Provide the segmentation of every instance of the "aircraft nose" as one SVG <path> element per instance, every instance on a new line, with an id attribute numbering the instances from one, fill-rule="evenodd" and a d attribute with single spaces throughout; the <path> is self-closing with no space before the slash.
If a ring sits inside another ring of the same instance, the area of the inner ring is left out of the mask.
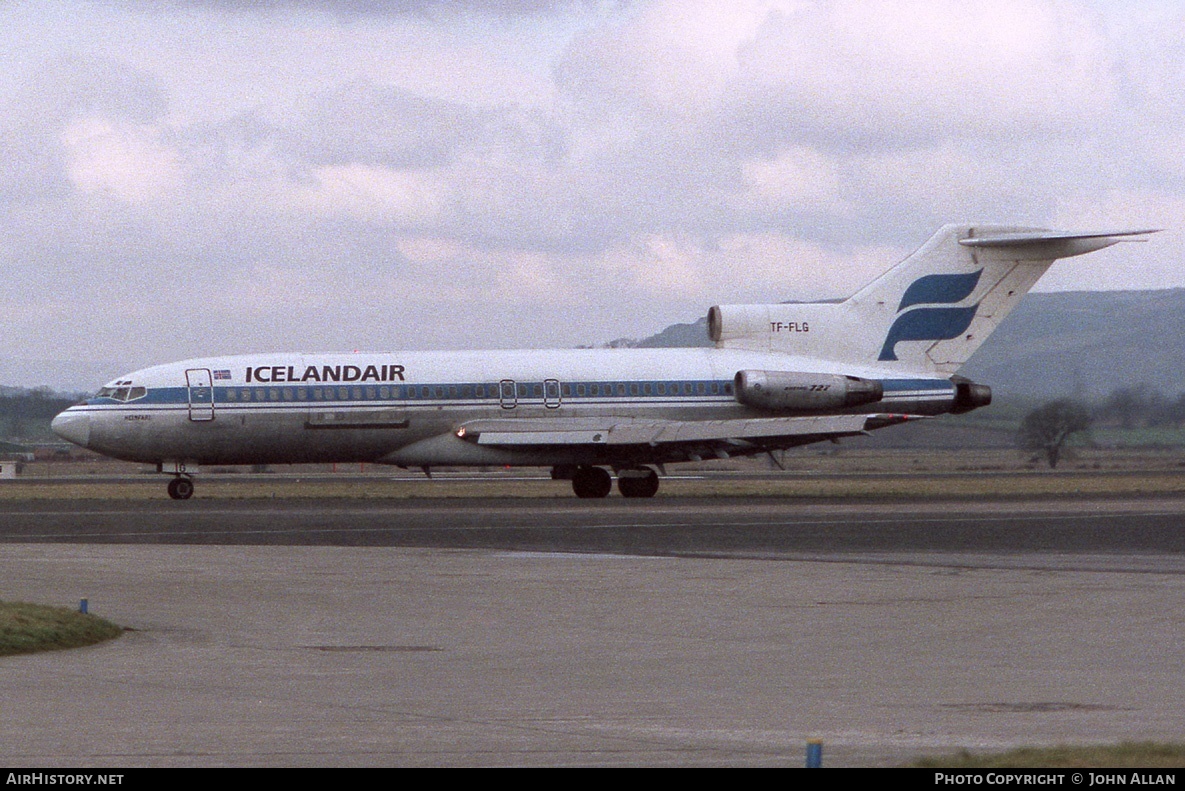
<path id="1" fill-rule="evenodd" d="M 88 414 L 66 410 L 55 417 L 51 423 L 51 429 L 60 437 L 82 447 L 87 447 L 89 442 L 90 426 L 90 419 Z"/>

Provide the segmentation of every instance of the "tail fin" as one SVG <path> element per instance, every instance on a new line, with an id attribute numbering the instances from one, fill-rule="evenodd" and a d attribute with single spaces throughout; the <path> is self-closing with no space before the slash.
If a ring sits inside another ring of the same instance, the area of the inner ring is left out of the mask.
<path id="1" fill-rule="evenodd" d="M 953 374 L 987 338 L 1056 259 L 1084 254 L 1155 231 L 1147 230 L 1104 233 L 1072 233 L 994 225 L 946 225 L 922 247 L 844 302 L 718 307 L 711 314 L 710 328 L 719 346 L 766 349 L 849 363 L 891 367 L 904 373 Z"/>

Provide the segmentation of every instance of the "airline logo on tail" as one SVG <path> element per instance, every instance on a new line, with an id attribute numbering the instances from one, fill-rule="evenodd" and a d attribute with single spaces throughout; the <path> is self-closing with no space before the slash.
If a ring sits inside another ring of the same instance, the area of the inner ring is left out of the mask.
<path id="1" fill-rule="evenodd" d="M 953 339 L 965 332 L 974 318 L 979 303 L 965 307 L 913 307 L 917 305 L 953 305 L 967 298 L 976 288 L 983 270 L 962 274 L 936 274 L 923 276 L 912 283 L 906 290 L 897 309 L 898 316 L 890 328 L 877 361 L 896 361 L 895 345 L 902 341 L 933 341 Z"/>

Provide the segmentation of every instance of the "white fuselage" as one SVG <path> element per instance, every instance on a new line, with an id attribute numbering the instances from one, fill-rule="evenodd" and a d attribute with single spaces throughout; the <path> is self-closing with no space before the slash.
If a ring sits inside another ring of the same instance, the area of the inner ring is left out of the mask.
<path id="1" fill-rule="evenodd" d="M 479 448 L 452 435 L 459 424 L 480 419 L 579 418 L 604 417 L 689 421 L 725 420 L 801 413 L 760 411 L 737 402 L 732 378 L 743 369 L 855 375 L 883 382 L 884 399 L 859 407 L 827 412 L 938 414 L 952 410 L 956 387 L 946 378 L 916 376 L 907 379 L 877 367 L 856 367 L 779 353 L 707 348 L 693 349 L 419 352 L 371 354 L 269 354 L 194 359 L 135 371 L 108 384 L 95 396 L 65 411 L 54 422 L 55 431 L 74 442 L 115 458 L 167 465 L 339 462 L 373 462 L 414 466 L 445 464 L 505 464 L 526 465 L 658 463 L 685 460 L 682 450 L 632 448 L 621 458 L 605 447 Z"/>

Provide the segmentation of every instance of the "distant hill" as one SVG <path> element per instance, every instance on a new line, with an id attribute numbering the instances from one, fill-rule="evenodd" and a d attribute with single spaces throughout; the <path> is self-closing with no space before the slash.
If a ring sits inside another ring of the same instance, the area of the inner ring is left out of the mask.
<path id="1" fill-rule="evenodd" d="M 997 395 L 1043 399 L 1071 395 L 1098 399 L 1118 388 L 1145 384 L 1170 396 L 1185 391 L 1185 289 L 1143 291 L 1030 293 L 959 372 L 978 382 L 989 384 Z M 635 345 L 643 347 L 683 347 L 712 346 L 706 331 L 706 317 L 689 324 L 675 324 Z"/>
<path id="2" fill-rule="evenodd" d="M 1073 394 L 1094 398 L 1107 394 L 1118 388 L 1146 384 L 1169 395 L 1185 391 L 1185 289 L 1148 291 L 1038 293 L 1028 295 L 960 372 L 975 380 L 991 384 L 999 393 L 1047 397 Z"/>
<path id="3" fill-rule="evenodd" d="M 710 347 L 714 345 L 708 336 L 706 315 L 692 323 L 682 323 L 671 325 L 654 335 L 636 342 L 635 346 L 642 348 L 667 348 Z"/>

